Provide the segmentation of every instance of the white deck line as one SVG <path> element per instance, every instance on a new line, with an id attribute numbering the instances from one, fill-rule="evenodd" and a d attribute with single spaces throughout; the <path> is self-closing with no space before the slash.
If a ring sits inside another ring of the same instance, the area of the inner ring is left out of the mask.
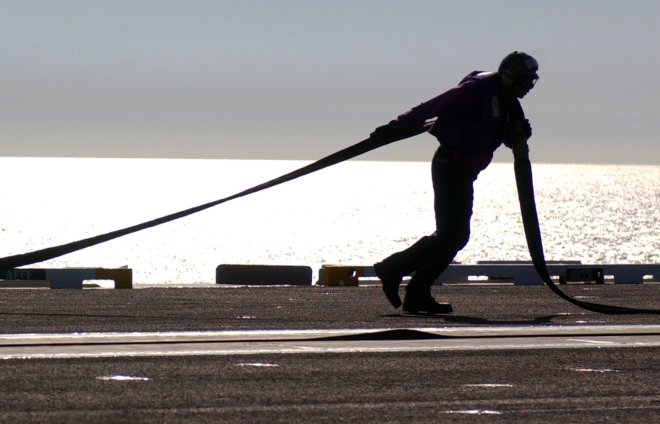
<path id="1" fill-rule="evenodd" d="M 491 337 L 579 335 L 593 335 L 660 334 L 660 325 L 599 325 L 533 326 L 493 326 L 382 328 L 356 329 L 316 329 L 294 330 L 239 330 L 217 331 L 141 332 L 109 332 L 0 334 L 0 347 L 8 345 L 83 344 L 178 342 L 191 342 L 210 341 L 217 342 L 242 341 L 304 340 L 308 339 L 344 336 L 368 335 L 375 333 L 397 330 L 407 330 L 451 337 Z"/>
<path id="2" fill-rule="evenodd" d="M 481 350 L 609 348 L 644 347 L 660 347 L 660 325 L 625 326 L 577 326 L 519 327 L 420 328 L 412 329 L 447 336 L 451 338 L 411 340 L 345 340 L 331 341 L 318 339 L 324 337 L 365 334 L 390 330 L 388 329 L 233 331 L 211 332 L 48 334 L 0 335 L 0 359 L 106 358 L 111 357 L 216 355 L 254 355 L 261 354 L 389 352 Z"/>
<path id="3" fill-rule="evenodd" d="M 366 335 L 395 330 L 407 330 L 451 337 L 473 337 L 540 336 L 579 335 L 660 334 L 660 325 L 582 325 L 580 326 L 500 326 L 444 327 L 386 328 L 356 329 L 319 329 L 297 330 L 247 330 L 213 331 L 151 332 L 112 332 L 0 334 L 0 347 L 8 345 L 82 344 L 177 342 L 190 342 L 211 341 L 216 342 L 247 341 L 300 340 L 329 337 Z"/>

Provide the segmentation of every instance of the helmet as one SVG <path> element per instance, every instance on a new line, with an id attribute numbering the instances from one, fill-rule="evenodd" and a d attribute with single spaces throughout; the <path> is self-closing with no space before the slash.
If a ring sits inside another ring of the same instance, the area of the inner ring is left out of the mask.
<path id="1" fill-rule="evenodd" d="M 515 51 L 506 56 L 502 61 L 498 69 L 498 73 L 511 79 L 513 83 L 522 87 L 528 90 L 532 88 L 539 78 L 537 73 L 538 69 L 538 62 L 531 56 L 523 52 Z"/>

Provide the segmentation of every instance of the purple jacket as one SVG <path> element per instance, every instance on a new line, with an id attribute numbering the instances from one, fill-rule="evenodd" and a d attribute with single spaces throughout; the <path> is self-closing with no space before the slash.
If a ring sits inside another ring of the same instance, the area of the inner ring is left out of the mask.
<path id="1" fill-rule="evenodd" d="M 473 71 L 469 74 L 455 87 L 413 108 L 396 119 L 393 124 L 400 127 L 418 127 L 431 118 L 437 118 L 434 125 L 427 131 L 437 138 L 441 145 L 451 149 L 453 160 L 462 167 L 476 175 L 488 166 L 492 159 L 494 151 L 503 143 L 511 148 L 510 141 L 505 138 L 514 113 L 519 119 L 523 117 L 521 105 L 516 98 L 512 99 L 510 104 L 505 105 L 497 93 L 497 73 Z"/>

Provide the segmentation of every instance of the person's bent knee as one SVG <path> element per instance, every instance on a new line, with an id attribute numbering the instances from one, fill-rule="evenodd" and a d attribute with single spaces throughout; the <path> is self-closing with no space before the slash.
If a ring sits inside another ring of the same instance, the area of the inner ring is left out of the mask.
<path id="1" fill-rule="evenodd" d="M 460 233 L 456 233 L 451 236 L 447 239 L 453 250 L 457 252 L 461 250 L 468 244 L 470 236 L 470 230 Z"/>
<path id="2" fill-rule="evenodd" d="M 449 251 L 456 253 L 465 247 L 469 241 L 470 235 L 470 231 L 462 232 L 445 232 L 435 233 L 427 238 L 428 247 L 434 246 L 430 250 Z"/>

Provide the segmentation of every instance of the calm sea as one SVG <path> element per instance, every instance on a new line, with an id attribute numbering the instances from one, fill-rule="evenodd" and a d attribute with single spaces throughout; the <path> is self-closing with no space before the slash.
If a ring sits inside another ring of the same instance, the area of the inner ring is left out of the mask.
<path id="1" fill-rule="evenodd" d="M 369 162 L 351 161 L 173 222 L 36 265 L 42 267 L 89 266 L 117 267 L 127 265 L 133 269 L 135 284 L 189 284 L 214 282 L 217 264 L 279 264 L 310 265 L 316 273 L 322 264 L 369 265 L 434 230 L 429 162 Z M 17 158 L 0 158 L 0 168 L 3 174 L 0 213 L 0 257 L 60 244 L 132 225 L 233 194 L 309 163 L 300 161 Z M 571 165 L 534 165 L 537 204 L 547 260 L 580 260 L 586 263 L 660 263 L 660 166 Z M 512 165 L 495 163 L 477 179 L 471 241 L 455 260 L 469 264 L 482 260 L 528 260 L 520 217 Z"/>

